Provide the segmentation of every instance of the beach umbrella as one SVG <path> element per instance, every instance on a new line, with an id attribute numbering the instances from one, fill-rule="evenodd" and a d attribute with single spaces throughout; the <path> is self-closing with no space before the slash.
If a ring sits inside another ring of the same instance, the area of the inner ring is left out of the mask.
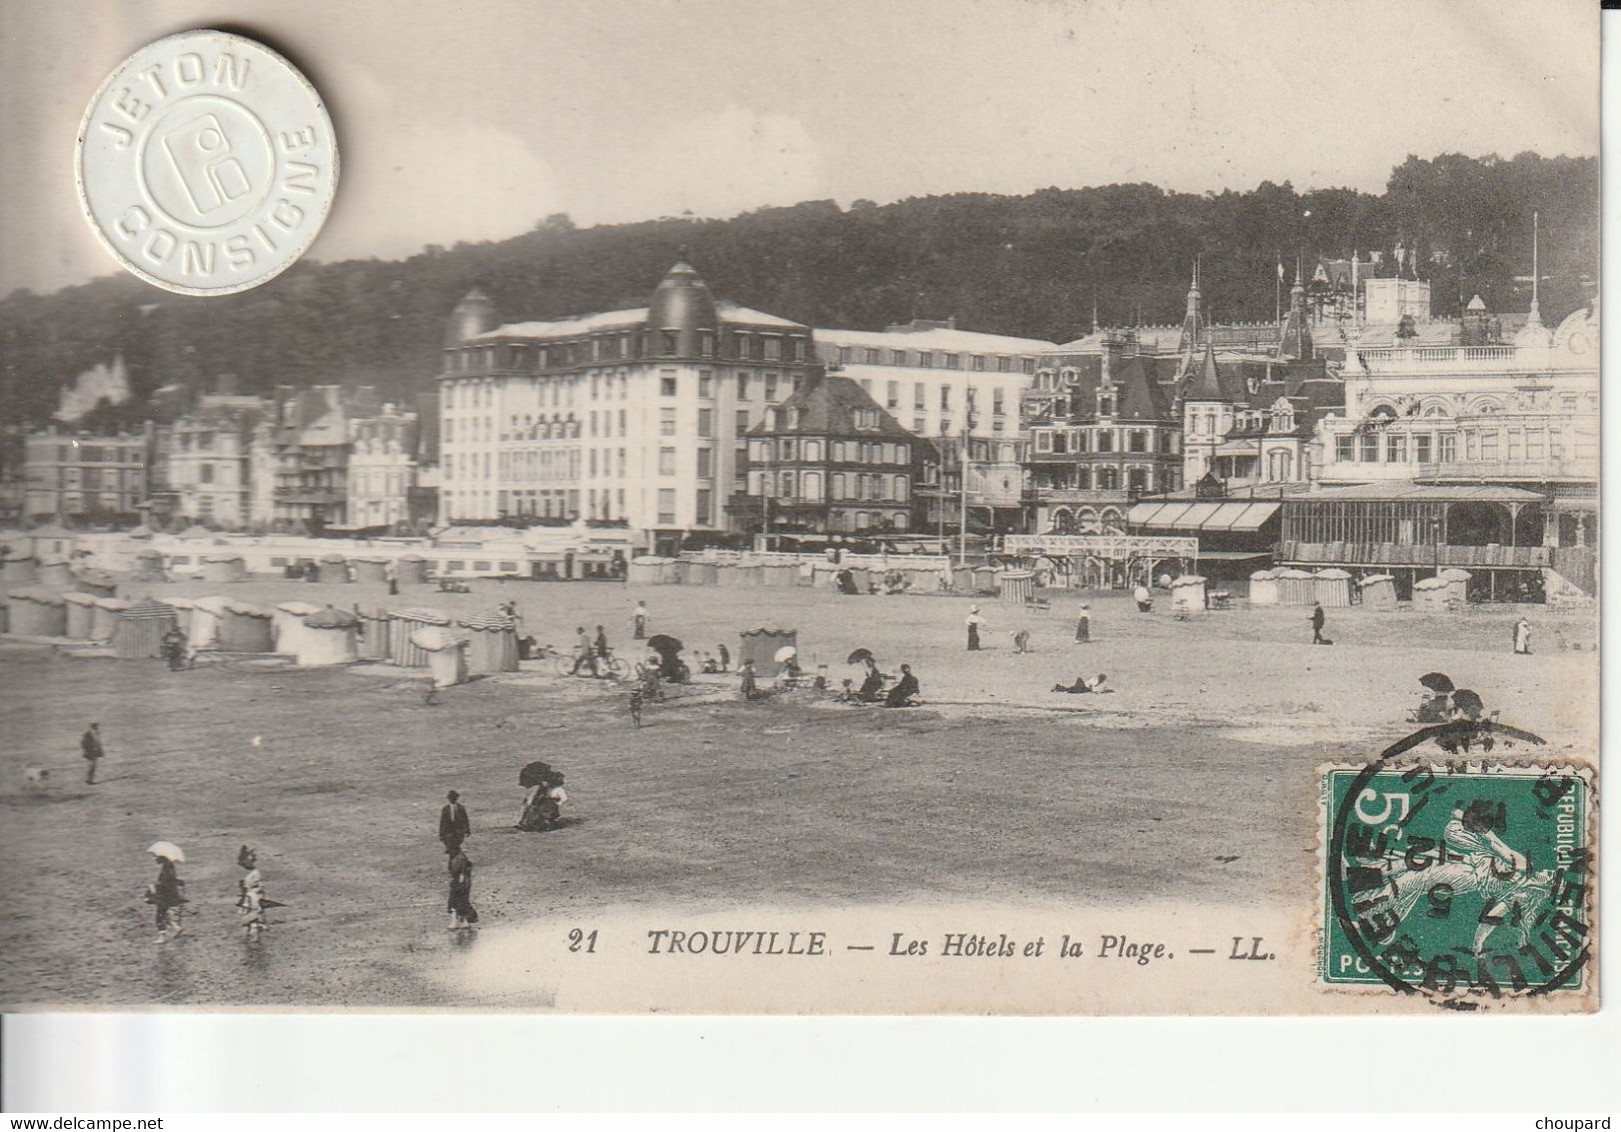
<path id="1" fill-rule="evenodd" d="M 648 647 L 662 654 L 681 652 L 684 648 L 683 642 L 676 638 L 662 634 L 657 634 L 647 640 Z"/>
<path id="2" fill-rule="evenodd" d="M 1456 710 L 1471 719 L 1479 719 L 1484 712 L 1484 704 L 1482 699 L 1474 690 L 1460 689 L 1452 694 L 1453 705 Z"/>
<path id="3" fill-rule="evenodd" d="M 793 646 L 784 646 L 778 649 L 774 655 L 774 661 L 779 664 L 785 664 L 797 656 L 797 648 Z"/>
<path id="4" fill-rule="evenodd" d="M 152 844 L 147 851 L 150 854 L 170 861 L 174 863 L 184 863 L 185 859 L 183 852 L 179 847 L 170 842 L 164 841 L 159 841 Z"/>
<path id="5" fill-rule="evenodd" d="M 871 650 L 866 648 L 859 648 L 851 652 L 847 659 L 847 664 L 851 665 L 871 661 L 875 661 L 875 657 Z"/>
<path id="6" fill-rule="evenodd" d="M 1431 672 L 1421 677 L 1419 681 L 1423 687 L 1440 694 L 1450 694 L 1456 689 L 1452 680 L 1445 674 L 1438 672 Z"/>
<path id="7" fill-rule="evenodd" d="M 522 768 L 519 777 L 519 784 L 526 788 L 548 784 L 560 777 L 554 769 L 547 763 L 543 761 L 534 761 Z"/>

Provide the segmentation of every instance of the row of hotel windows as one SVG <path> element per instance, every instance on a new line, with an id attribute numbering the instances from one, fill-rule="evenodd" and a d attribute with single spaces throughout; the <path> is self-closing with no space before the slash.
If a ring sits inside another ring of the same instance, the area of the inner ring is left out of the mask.
<path id="1" fill-rule="evenodd" d="M 775 440 L 757 439 L 749 441 L 749 460 L 762 464 L 771 460 L 817 462 L 824 458 L 824 451 L 833 463 L 856 462 L 866 464 L 910 464 L 912 448 L 907 444 L 847 441 L 834 440 L 825 445 L 821 439 L 806 439 L 802 441 L 791 438 Z"/>
<path id="2" fill-rule="evenodd" d="M 906 476 L 896 475 L 831 473 L 825 480 L 822 472 L 792 472 L 751 471 L 748 476 L 749 494 L 786 502 L 867 501 L 907 503 L 910 497 L 910 479 Z M 826 495 L 824 500 L 824 481 L 826 485 Z"/>
<path id="3" fill-rule="evenodd" d="M 962 359 L 965 355 L 953 352 L 918 351 L 846 346 L 837 346 L 837 356 L 839 364 L 850 364 L 858 361 L 862 364 L 906 366 L 910 364 L 922 368 L 963 369 Z M 1028 374 L 1035 373 L 1035 359 L 1031 357 L 1016 358 L 1008 355 L 995 355 L 995 371 L 1004 373 L 1021 372 Z M 973 371 L 987 371 L 989 367 L 988 355 L 970 354 L 967 368 Z"/>
<path id="4" fill-rule="evenodd" d="M 1127 489 L 1135 492 L 1172 491 L 1179 489 L 1179 476 L 1175 469 L 1162 469 L 1158 479 L 1157 488 L 1153 469 L 1138 467 L 1127 468 L 1123 478 L 1121 468 L 1110 466 L 1093 467 L 1086 465 L 1076 465 L 1068 475 L 1056 480 L 1037 476 L 1033 486 L 1042 489 L 1085 491 L 1089 490 L 1112 491 L 1120 490 L 1123 481 Z"/>
<path id="5" fill-rule="evenodd" d="M 539 386 L 540 400 L 544 402 L 549 391 L 551 407 L 574 407 L 576 385 L 588 389 L 589 400 L 627 400 L 629 376 L 622 374 L 592 374 L 587 388 L 580 377 L 549 380 Z M 799 389 L 803 375 L 798 373 L 783 375 L 770 371 L 758 375 L 744 369 L 734 375 L 737 401 L 751 401 L 756 387 L 760 389 L 763 402 L 772 403 Z M 442 406 L 444 410 L 494 408 L 497 385 L 492 381 L 477 381 L 465 383 L 450 381 L 441 386 Z M 672 370 L 661 370 L 659 374 L 659 394 L 664 397 L 678 397 L 681 391 L 680 374 Z M 717 393 L 716 379 L 712 371 L 704 370 L 697 373 L 697 397 L 711 400 Z"/>
<path id="6" fill-rule="evenodd" d="M 1339 435 L 1335 439 L 1335 458 L 1337 462 L 1385 463 L 1445 463 L 1459 461 L 1459 433 L 1369 432 Z M 1463 433 L 1462 457 L 1463 461 L 1540 461 L 1546 459 L 1559 460 L 1565 457 L 1565 437 L 1561 429 L 1528 429 L 1471 430 Z M 1574 438 L 1575 458 L 1592 460 L 1597 454 L 1596 437 L 1578 432 Z"/>
<path id="7" fill-rule="evenodd" d="M 144 442 L 136 442 L 126 445 L 103 445 L 73 443 L 50 445 L 28 444 L 26 458 L 29 463 L 51 463 L 51 449 L 55 450 L 55 463 L 144 463 Z"/>
<path id="8" fill-rule="evenodd" d="M 1243 431 L 1258 430 L 1269 418 L 1271 431 L 1291 434 L 1297 425 L 1293 409 L 1280 409 L 1266 412 L 1248 411 L 1237 413 L 1233 418 L 1231 428 Z M 1225 435 L 1229 429 L 1219 422 L 1217 413 L 1189 414 L 1189 426 L 1193 433 L 1209 436 Z"/>
<path id="9" fill-rule="evenodd" d="M 913 382 L 912 387 L 912 408 L 915 413 L 928 410 L 928 392 L 931 387 L 927 382 Z M 885 407 L 893 412 L 902 408 L 901 388 L 902 383 L 898 381 L 887 381 L 885 393 Z M 1006 416 L 1006 391 L 1002 388 L 992 388 L 991 393 L 991 409 L 993 416 Z M 934 386 L 938 391 L 938 403 L 940 411 L 952 411 L 954 386 L 948 384 Z M 981 403 L 973 386 L 965 386 L 970 408 Z M 870 396 L 874 396 L 874 381 L 862 377 L 858 382 L 862 389 Z"/>
<path id="10" fill-rule="evenodd" d="M 31 466 L 26 469 L 25 478 L 29 484 L 66 488 L 83 488 L 89 490 L 117 490 L 123 487 L 133 490 L 141 490 L 145 483 L 145 471 L 140 469 L 90 468 L 67 467 L 63 468 L 44 468 Z"/>
<path id="11" fill-rule="evenodd" d="M 539 346 L 519 344 L 480 344 L 453 349 L 455 372 L 467 372 L 477 369 L 542 369 L 580 365 L 595 361 L 679 356 L 679 333 L 675 330 L 595 335 L 588 340 Z M 741 360 L 798 362 L 813 360 L 809 337 L 734 332 L 728 357 Z M 703 329 L 698 332 L 698 357 L 717 358 L 715 333 Z"/>
<path id="12" fill-rule="evenodd" d="M 1146 454 L 1156 450 L 1161 454 L 1171 454 L 1177 450 L 1176 437 L 1168 431 L 1156 432 L 1151 442 L 1149 430 L 1075 429 L 1071 430 L 1032 430 L 1032 438 L 1036 453 L 1055 455 L 1116 452 L 1119 440 L 1118 433 L 1124 431 L 1126 447 L 1118 450 L 1136 454 Z"/>

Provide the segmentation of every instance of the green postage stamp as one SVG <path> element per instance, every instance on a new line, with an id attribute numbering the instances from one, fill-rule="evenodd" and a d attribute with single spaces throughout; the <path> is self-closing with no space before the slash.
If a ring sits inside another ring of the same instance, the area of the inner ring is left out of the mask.
<path id="1" fill-rule="evenodd" d="M 1596 803 L 1590 766 L 1577 761 L 1523 759 L 1457 752 L 1440 728 L 1430 728 L 1402 742 L 1368 765 L 1324 767 L 1320 781 L 1320 816 L 1324 827 L 1318 981 L 1327 987 L 1422 996 L 1451 1009 L 1474 1009 L 1543 997 L 1558 999 L 1560 1010 L 1596 1003 Z M 1454 751 L 1437 760 L 1422 753 L 1429 738 Z"/>

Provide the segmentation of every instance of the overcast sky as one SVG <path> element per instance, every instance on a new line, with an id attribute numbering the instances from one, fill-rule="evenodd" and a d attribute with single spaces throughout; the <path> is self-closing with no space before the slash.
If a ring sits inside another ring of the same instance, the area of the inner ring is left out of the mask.
<path id="1" fill-rule="evenodd" d="M 581 225 L 692 212 L 707 217 L 808 199 L 879 200 L 964 190 L 1013 193 L 1137 180 L 1186 191 L 1252 188 L 1262 180 L 1377 190 L 1407 153 L 1598 153 L 1598 5 L 1590 0 L 1219 2 L 1215 0 L 918 0 L 453 0 L 344 3 L 340 0 L 237 0 L 231 30 L 256 35 L 295 59 L 323 92 L 337 119 L 343 172 L 336 209 L 310 254 L 319 259 L 404 256 L 429 243 L 501 238 L 524 231 L 549 212 L 567 212 Z M 43 292 L 115 270 L 77 211 L 71 151 L 78 123 L 95 88 L 122 59 L 152 38 L 217 22 L 221 6 L 208 0 L 0 2 L 0 295 L 24 285 Z"/>

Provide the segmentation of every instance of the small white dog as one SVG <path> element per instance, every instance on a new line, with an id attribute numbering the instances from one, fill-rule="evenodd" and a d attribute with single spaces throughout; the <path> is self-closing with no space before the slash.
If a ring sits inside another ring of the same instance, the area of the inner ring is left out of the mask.
<path id="1" fill-rule="evenodd" d="M 49 786 L 50 769 L 30 766 L 23 769 L 24 789 L 29 790 L 40 790 Z"/>

